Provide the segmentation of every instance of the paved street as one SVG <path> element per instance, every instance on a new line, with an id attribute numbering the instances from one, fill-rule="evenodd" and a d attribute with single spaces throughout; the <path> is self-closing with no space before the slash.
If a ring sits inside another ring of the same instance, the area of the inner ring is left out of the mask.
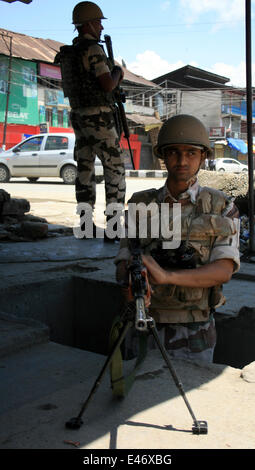
<path id="1" fill-rule="evenodd" d="M 62 179 L 58 178 L 42 178 L 36 183 L 32 184 L 28 182 L 26 178 L 13 178 L 11 182 L 1 185 L 1 188 L 5 190 L 10 194 L 12 198 L 26 198 L 30 203 L 30 213 L 37 216 L 46 218 L 49 223 L 61 224 L 72 227 L 77 224 L 78 220 L 76 213 L 76 209 L 75 190 L 73 185 L 67 185 L 63 183 Z M 139 178 L 139 180 L 136 178 L 126 178 L 127 185 L 126 202 L 134 192 L 153 187 L 158 188 L 164 184 L 165 178 Z M 102 227 L 104 224 L 105 195 L 104 182 L 97 184 L 97 197 L 95 217 L 97 225 Z"/>

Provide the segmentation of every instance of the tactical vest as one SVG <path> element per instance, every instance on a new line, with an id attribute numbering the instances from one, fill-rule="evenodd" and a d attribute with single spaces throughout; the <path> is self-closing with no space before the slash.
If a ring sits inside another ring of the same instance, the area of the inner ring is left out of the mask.
<path id="1" fill-rule="evenodd" d="M 113 101 L 112 93 L 106 93 L 101 89 L 97 80 L 93 73 L 85 70 L 82 59 L 83 55 L 88 49 L 91 46 L 98 44 L 97 40 L 93 40 L 84 38 L 80 40 L 74 40 L 72 45 L 61 46 L 60 51 L 56 56 L 54 62 L 60 64 L 62 77 L 62 85 L 65 97 L 68 97 L 72 109 L 82 108 L 83 107 L 104 106 L 111 105 Z"/>
<path id="2" fill-rule="evenodd" d="M 236 233 L 236 228 L 232 219 L 221 215 L 223 210 L 228 206 L 229 200 L 225 194 L 220 191 L 211 188 L 203 187 L 198 196 L 195 204 L 190 203 L 186 206 L 182 206 L 181 217 L 181 240 L 194 250 L 196 254 L 196 263 L 195 267 L 201 266 L 208 263 L 215 238 L 219 236 L 228 237 Z M 153 287 L 153 292 L 151 300 L 150 312 L 157 322 L 166 323 L 184 323 L 202 321 L 207 321 L 209 317 L 211 309 L 215 308 L 225 303 L 225 299 L 222 293 L 221 285 L 210 288 L 196 288 L 184 287 L 173 285 L 159 285 Z M 138 192 L 133 195 L 129 202 L 136 203 L 143 202 L 147 205 L 153 202 L 159 203 L 159 196 L 162 188 L 158 190 L 154 189 L 147 191 Z M 145 254 L 152 254 L 152 251 L 158 246 L 159 240 L 150 236 L 150 223 L 151 215 L 146 214 L 148 235 L 146 238 L 140 238 L 141 245 Z M 172 229 L 171 224 L 171 207 L 170 210 L 170 230 Z M 170 257 L 174 253 L 169 253 Z"/>

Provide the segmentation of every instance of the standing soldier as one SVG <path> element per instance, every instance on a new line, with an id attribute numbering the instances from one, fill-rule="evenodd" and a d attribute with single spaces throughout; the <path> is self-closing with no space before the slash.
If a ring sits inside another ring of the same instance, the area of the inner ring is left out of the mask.
<path id="1" fill-rule="evenodd" d="M 154 149 L 156 156 L 164 160 L 169 176 L 161 189 L 150 189 L 132 194 L 129 203 L 144 203 L 149 209 L 145 216 L 150 220 L 153 202 L 161 211 L 165 204 L 169 209 L 168 217 L 169 227 L 173 228 L 173 205 L 178 203 L 181 210 L 181 231 L 179 248 L 164 248 L 163 244 L 167 238 L 161 230 L 162 224 L 166 219 L 160 221 L 161 225 L 158 237 L 149 233 L 139 240 L 144 253 L 143 261 L 148 271 L 153 288 L 150 307 L 150 314 L 155 320 L 166 348 L 171 355 L 192 360 L 197 359 L 212 362 L 216 338 L 216 333 L 214 315 L 215 309 L 225 302 L 221 286 L 230 280 L 232 274 L 240 268 L 239 247 L 239 226 L 238 211 L 232 200 L 221 191 L 208 187 L 200 187 L 197 176 L 205 158 L 211 154 L 210 144 L 208 134 L 201 121 L 191 115 L 176 115 L 165 121 L 159 133 L 157 145 Z M 127 264 L 131 255 L 129 237 L 121 239 L 119 252 L 115 260 L 117 267 L 117 279 L 123 286 L 127 282 Z M 147 220 L 138 219 L 138 223 L 148 227 Z M 132 337 L 130 341 L 132 350 Z"/>
<path id="2" fill-rule="evenodd" d="M 78 36 L 73 41 L 73 46 L 65 46 L 61 48 L 60 55 L 64 94 L 68 96 L 72 110 L 70 117 L 76 138 L 74 157 L 77 162 L 77 176 L 75 185 L 76 193 L 76 199 L 78 203 L 87 203 L 91 208 L 91 218 L 94 210 L 96 196 L 95 165 L 96 154 L 101 161 L 104 169 L 106 201 L 106 206 L 111 203 L 125 204 L 125 168 L 119 145 L 119 136 L 116 129 L 113 92 L 124 76 L 122 69 L 118 66 L 111 67 L 103 48 L 99 43 L 103 27 L 100 20 L 105 19 L 100 8 L 93 2 L 85 1 L 77 4 L 73 10 L 73 22 L 78 32 Z M 93 222 L 93 236 L 96 236 L 96 227 Z M 108 238 L 105 231 L 104 237 L 105 241 L 114 241 Z"/>

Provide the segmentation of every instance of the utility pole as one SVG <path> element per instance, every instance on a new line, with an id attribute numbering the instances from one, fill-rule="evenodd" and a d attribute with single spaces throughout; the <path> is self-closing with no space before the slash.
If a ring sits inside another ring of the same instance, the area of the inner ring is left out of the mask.
<path id="1" fill-rule="evenodd" d="M 247 131 L 248 153 L 248 166 L 249 188 L 249 250 L 250 254 L 255 253 L 254 224 L 254 173 L 253 150 L 253 143 L 252 120 L 252 106 L 253 102 L 252 98 L 252 56 L 251 51 L 252 51 L 251 28 L 251 0 L 246 0 L 245 6 L 246 10 L 245 14 L 246 16 L 246 91 L 247 113 Z"/>
<path id="2" fill-rule="evenodd" d="M 4 123 L 3 140 L 3 141 L 2 147 L 4 151 L 6 147 L 6 137 L 7 127 L 8 115 L 9 99 L 10 95 L 11 79 L 11 75 L 12 69 L 11 71 L 12 63 L 12 43 L 13 37 L 7 34 L 0 33 L 3 38 L 3 41 L 5 37 L 6 38 L 10 39 L 9 54 L 9 61 L 8 72 L 7 87 L 6 100 L 5 119 Z"/>

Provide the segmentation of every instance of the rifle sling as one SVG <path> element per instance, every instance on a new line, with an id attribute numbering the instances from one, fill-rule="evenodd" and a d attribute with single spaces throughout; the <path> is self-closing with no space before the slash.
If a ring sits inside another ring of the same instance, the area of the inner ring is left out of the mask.
<path id="1" fill-rule="evenodd" d="M 128 375 L 124 376 L 123 373 L 123 360 L 121 351 L 120 346 L 116 351 L 112 359 L 110 366 L 111 383 L 112 391 L 113 395 L 117 397 L 125 397 L 130 390 L 135 380 L 136 372 L 138 368 L 146 357 L 147 349 L 147 334 L 139 334 L 139 350 L 137 359 L 135 363 L 134 368 Z M 120 317 L 116 317 L 113 323 L 110 335 L 110 348 L 116 342 L 118 338 L 123 327 L 123 322 Z"/>

